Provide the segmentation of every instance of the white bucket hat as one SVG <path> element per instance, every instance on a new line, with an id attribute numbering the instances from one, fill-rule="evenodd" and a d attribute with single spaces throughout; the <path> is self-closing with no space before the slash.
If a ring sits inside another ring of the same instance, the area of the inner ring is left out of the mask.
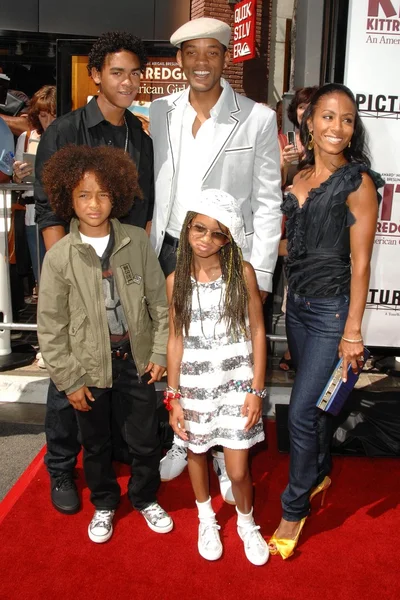
<path id="1" fill-rule="evenodd" d="M 189 201 L 188 210 L 205 215 L 216 220 L 220 223 L 228 228 L 234 241 L 243 250 L 246 246 L 246 242 L 244 224 L 242 212 L 236 199 L 225 191 L 214 189 L 206 189 L 201 191 L 200 195 Z"/>

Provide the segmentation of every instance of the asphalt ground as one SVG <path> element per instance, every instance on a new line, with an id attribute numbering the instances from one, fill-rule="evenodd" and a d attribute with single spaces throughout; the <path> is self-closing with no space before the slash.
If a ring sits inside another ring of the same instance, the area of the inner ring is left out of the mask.
<path id="1" fill-rule="evenodd" d="M 0 403 L 0 454 L 1 458 L 0 471 L 0 502 L 21 475 L 45 443 L 44 424 L 45 405 L 14 403 Z"/>

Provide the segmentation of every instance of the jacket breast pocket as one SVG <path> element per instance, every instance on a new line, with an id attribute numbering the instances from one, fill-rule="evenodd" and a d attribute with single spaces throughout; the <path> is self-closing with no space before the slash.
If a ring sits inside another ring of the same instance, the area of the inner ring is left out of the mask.
<path id="1" fill-rule="evenodd" d="M 242 147 L 233 147 L 225 149 L 225 154 L 234 154 L 241 155 L 247 153 L 247 154 L 252 152 L 254 147 L 250 146 L 244 146 Z"/>
<path id="2" fill-rule="evenodd" d="M 248 178 L 252 174 L 254 163 L 254 153 L 252 147 L 237 147 L 226 149 L 223 156 L 223 178 L 230 182 L 231 189 L 225 189 L 230 193 L 237 198 L 245 193 L 244 188 L 248 189 Z M 243 177 L 245 173 L 247 177 Z"/>

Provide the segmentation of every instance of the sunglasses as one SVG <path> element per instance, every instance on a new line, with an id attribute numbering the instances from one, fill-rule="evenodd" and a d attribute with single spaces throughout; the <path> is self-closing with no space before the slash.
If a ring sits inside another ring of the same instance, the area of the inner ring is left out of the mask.
<path id="1" fill-rule="evenodd" d="M 213 231 L 209 229 L 203 225 L 199 223 L 192 223 L 188 225 L 188 229 L 192 232 L 193 237 L 197 238 L 201 238 L 209 233 L 212 241 L 217 246 L 221 247 L 225 245 L 230 242 L 230 237 L 226 234 L 220 231 Z"/>

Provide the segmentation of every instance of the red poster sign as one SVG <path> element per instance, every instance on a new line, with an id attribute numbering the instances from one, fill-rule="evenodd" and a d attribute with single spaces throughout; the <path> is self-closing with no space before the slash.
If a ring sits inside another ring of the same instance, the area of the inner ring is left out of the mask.
<path id="1" fill-rule="evenodd" d="M 256 13 L 256 0 L 244 0 L 235 5 L 234 17 L 233 40 L 233 62 L 237 63 L 254 58 L 255 56 Z"/>

